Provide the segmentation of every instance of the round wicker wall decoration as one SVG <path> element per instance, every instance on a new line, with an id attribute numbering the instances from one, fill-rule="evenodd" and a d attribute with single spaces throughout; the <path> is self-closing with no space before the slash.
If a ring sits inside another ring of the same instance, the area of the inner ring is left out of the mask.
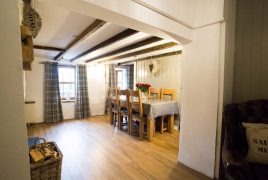
<path id="1" fill-rule="evenodd" d="M 23 17 L 22 24 L 28 27 L 31 32 L 33 37 L 35 38 L 38 34 L 41 29 L 42 25 L 42 21 L 40 15 L 32 8 L 30 4 L 28 4 L 24 3 L 23 13 Z"/>

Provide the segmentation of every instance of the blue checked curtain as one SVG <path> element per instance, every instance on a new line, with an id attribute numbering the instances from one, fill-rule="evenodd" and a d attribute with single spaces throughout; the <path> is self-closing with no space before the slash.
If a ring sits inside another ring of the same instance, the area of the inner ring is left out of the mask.
<path id="1" fill-rule="evenodd" d="M 109 73 L 108 78 L 108 88 L 116 88 L 116 85 L 115 80 L 116 82 L 115 77 L 115 65 L 113 64 L 109 64 L 108 67 L 109 71 L 108 69 L 108 75 Z"/>
<path id="2" fill-rule="evenodd" d="M 58 71 L 58 63 L 54 62 L 45 62 L 44 65 L 44 92 L 44 122 L 56 122 L 62 120 L 63 120 L 62 106 L 61 101 L 59 88 Z"/>
<path id="3" fill-rule="evenodd" d="M 130 64 L 132 65 L 127 65 L 127 88 L 131 90 L 134 90 L 134 64 Z"/>
<path id="4" fill-rule="evenodd" d="M 108 92 L 110 88 L 114 88 L 116 87 L 115 80 L 115 65 L 113 64 L 108 64 L 110 65 L 105 65 L 105 78 L 106 94 L 105 110 L 105 113 L 109 112 L 108 111 L 109 104 L 108 99 Z"/>
<path id="5" fill-rule="evenodd" d="M 76 70 L 77 78 L 76 93 L 75 112 L 75 118 L 78 119 L 84 119 L 90 117 L 89 100 L 88 95 L 87 76 L 87 70 L 85 65 L 78 65 Z"/>

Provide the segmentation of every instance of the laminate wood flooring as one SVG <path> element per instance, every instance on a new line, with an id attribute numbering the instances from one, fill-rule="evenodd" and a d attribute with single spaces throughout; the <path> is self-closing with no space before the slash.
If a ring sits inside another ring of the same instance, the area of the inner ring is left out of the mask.
<path id="1" fill-rule="evenodd" d="M 121 131 L 109 124 L 108 116 L 98 116 L 83 120 L 68 120 L 56 123 L 42 124 L 31 125 L 28 129 L 28 137 L 36 136 L 43 137 L 48 141 L 55 141 L 63 153 L 62 176 L 62 180 L 84 180 L 99 179 L 103 180 L 108 179 L 133 179 L 137 180 L 150 179 L 179 179 L 184 180 L 207 179 L 207 178 L 181 165 L 177 162 L 178 156 L 179 132 L 175 131 L 172 135 L 166 132 L 162 134 L 156 133 L 153 141 L 149 142 L 145 140 L 141 141 L 139 138 L 131 136 L 125 132 Z"/>

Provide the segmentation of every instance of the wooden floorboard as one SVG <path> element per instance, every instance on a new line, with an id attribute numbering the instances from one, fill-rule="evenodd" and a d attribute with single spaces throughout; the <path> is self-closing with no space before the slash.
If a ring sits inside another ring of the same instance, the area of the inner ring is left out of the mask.
<path id="1" fill-rule="evenodd" d="M 62 179 L 65 180 L 112 179 L 136 179 L 140 180 L 147 179 L 180 179 L 184 180 L 201 179 L 208 179 L 199 174 L 184 167 L 177 162 L 178 156 L 179 133 L 176 130 L 174 134 L 165 133 L 160 135 L 158 132 L 151 143 L 145 140 L 141 141 L 139 138 L 131 136 L 125 132 L 120 131 L 109 124 L 108 116 L 98 116 L 83 120 L 68 120 L 57 123 L 31 125 L 28 129 L 28 137 L 36 136 L 43 137 L 48 141 L 55 141 L 63 153 L 62 175 Z"/>

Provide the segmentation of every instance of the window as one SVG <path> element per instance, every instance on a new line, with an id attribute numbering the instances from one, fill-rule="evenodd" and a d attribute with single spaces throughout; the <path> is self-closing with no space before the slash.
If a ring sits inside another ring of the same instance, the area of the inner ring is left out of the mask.
<path id="1" fill-rule="evenodd" d="M 122 89 L 127 89 L 127 74 L 126 69 L 121 68 L 117 68 L 115 69 L 116 73 L 116 82 L 117 88 Z"/>
<path id="2" fill-rule="evenodd" d="M 124 71 L 120 70 L 115 71 L 117 72 L 117 88 L 122 89 L 123 89 L 123 72 Z"/>
<path id="3" fill-rule="evenodd" d="M 59 69 L 59 83 L 61 99 L 64 100 L 75 100 L 75 90 L 76 84 L 75 77 L 75 67 L 67 66 L 59 66 L 58 71 Z"/>

